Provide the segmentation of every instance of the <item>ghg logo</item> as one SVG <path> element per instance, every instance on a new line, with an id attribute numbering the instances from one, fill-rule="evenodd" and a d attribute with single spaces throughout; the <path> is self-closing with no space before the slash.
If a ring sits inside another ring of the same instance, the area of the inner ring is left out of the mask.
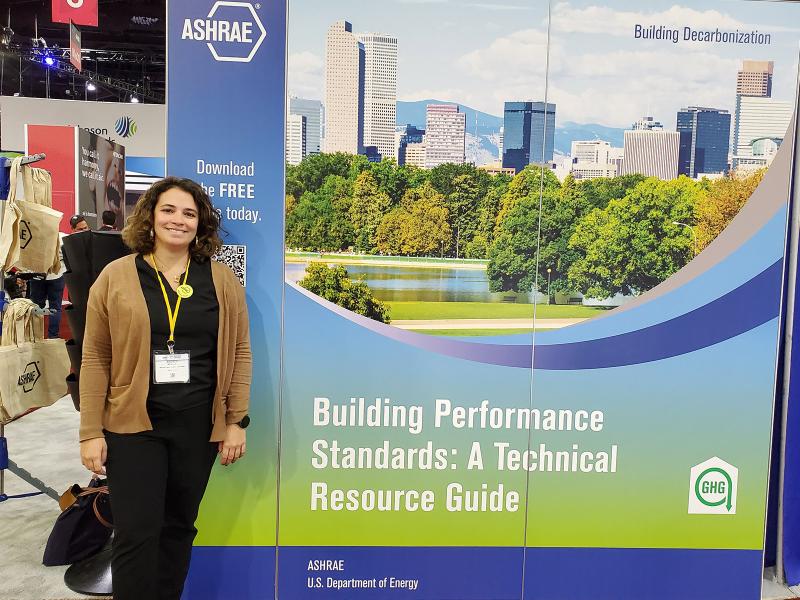
<path id="1" fill-rule="evenodd" d="M 118 135 L 124 138 L 134 137 L 138 129 L 136 122 L 131 117 L 123 116 L 118 119 L 115 123 L 115 130 Z"/>
<path id="2" fill-rule="evenodd" d="M 688 510 L 689 514 L 715 514 L 732 515 L 736 513 L 736 506 L 738 482 L 738 469 L 716 456 L 691 468 L 690 474 L 689 505 Z"/>
<path id="3" fill-rule="evenodd" d="M 37 362 L 28 363 L 18 379 L 18 386 L 22 387 L 24 392 L 28 393 L 33 390 L 41 375 Z"/>
<path id="4" fill-rule="evenodd" d="M 205 19 L 184 19 L 181 38 L 184 40 L 205 41 L 214 59 L 221 62 L 250 62 L 258 50 L 266 35 L 266 31 L 252 3 L 235 1 L 218 0 L 212 7 Z"/>

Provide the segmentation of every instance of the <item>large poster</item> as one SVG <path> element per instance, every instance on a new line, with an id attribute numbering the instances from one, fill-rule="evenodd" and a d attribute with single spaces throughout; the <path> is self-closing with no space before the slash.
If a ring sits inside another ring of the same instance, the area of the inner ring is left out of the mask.
<path id="1" fill-rule="evenodd" d="M 759 599 L 787 210 L 791 167 L 797 60 L 796 5 L 713 1 L 685 5 L 615 1 L 452 4 L 295 0 L 289 30 L 286 213 L 287 252 L 279 530 L 278 590 L 286 598 L 703 598 Z M 318 137 L 322 153 L 308 151 Z"/>
<path id="2" fill-rule="evenodd" d="M 114 142 L 87 129 L 78 128 L 76 154 L 77 159 L 76 174 L 76 187 L 78 195 L 78 213 L 94 219 L 98 228 L 102 225 L 101 219 L 103 212 L 110 211 L 116 214 L 116 228 L 121 228 L 124 223 L 125 213 L 125 147 L 121 144 Z"/>
<path id="3" fill-rule="evenodd" d="M 190 177 L 204 185 L 221 215 L 224 249 L 216 258 L 229 265 L 245 285 L 250 321 L 253 371 L 246 459 L 226 468 L 215 466 L 201 509 L 196 544 L 185 594 L 193 598 L 265 598 L 274 596 L 277 492 L 278 403 L 280 370 L 283 257 L 283 140 L 286 7 L 283 2 L 237 2 L 206 0 L 169 0 L 168 9 L 167 175 Z"/>

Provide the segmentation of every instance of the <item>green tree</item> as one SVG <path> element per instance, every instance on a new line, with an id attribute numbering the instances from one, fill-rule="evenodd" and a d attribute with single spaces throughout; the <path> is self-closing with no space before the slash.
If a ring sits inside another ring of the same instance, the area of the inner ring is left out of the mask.
<path id="1" fill-rule="evenodd" d="M 308 191 L 315 191 L 319 189 L 329 175 L 337 175 L 344 178 L 348 178 L 351 171 L 351 165 L 360 160 L 356 156 L 344 153 L 323 154 L 323 153 L 310 155 L 304 158 L 300 164 L 295 166 L 287 165 L 286 172 L 286 193 L 291 194 L 298 198 Z"/>
<path id="2" fill-rule="evenodd" d="M 384 192 L 379 190 L 377 183 L 369 171 L 363 171 L 357 176 L 353 185 L 352 203 L 349 208 L 349 215 L 355 236 L 354 244 L 356 249 L 362 252 L 374 252 L 376 242 L 375 235 L 382 219 L 391 207 L 390 197 Z"/>
<path id="3" fill-rule="evenodd" d="M 537 202 L 541 191 L 546 192 L 559 189 L 561 184 L 550 169 L 541 167 L 537 165 L 528 165 L 513 178 L 500 200 L 500 205 L 497 213 L 496 228 L 498 229 L 510 210 L 524 198 L 535 198 Z"/>
<path id="4" fill-rule="evenodd" d="M 377 247 L 382 253 L 424 256 L 438 255 L 448 250 L 452 234 L 448 221 L 448 210 L 444 203 L 444 198 L 428 182 L 420 187 L 408 190 L 404 196 L 401 205 L 388 214 L 382 221 L 376 235 Z"/>
<path id="5" fill-rule="evenodd" d="M 320 262 L 311 262 L 306 270 L 305 277 L 299 281 L 299 285 L 311 292 L 348 310 L 383 323 L 390 323 L 390 312 L 388 306 L 374 297 L 369 287 L 361 280 L 354 281 L 350 279 L 347 270 L 342 265 L 330 266 Z"/>
<path id="6" fill-rule="evenodd" d="M 490 261 L 487 272 L 491 291 L 531 291 L 538 285 L 542 290 L 542 282 L 548 279 L 547 268 L 551 269 L 551 290 L 566 289 L 566 271 L 574 253 L 569 251 L 568 242 L 577 221 L 587 210 L 587 202 L 573 178 L 569 175 L 562 186 L 549 169 L 532 165 L 527 167 L 510 182 L 500 200 L 493 239 L 487 254 Z"/>
<path id="7" fill-rule="evenodd" d="M 477 210 L 481 195 L 481 190 L 477 178 L 469 174 L 458 175 L 453 181 L 450 194 L 446 198 L 446 204 L 449 214 L 449 222 L 453 235 L 451 243 L 456 258 L 464 254 L 464 249 L 466 245 L 474 236 L 478 228 L 479 215 Z"/>
<path id="8" fill-rule="evenodd" d="M 288 247 L 316 251 L 337 251 L 345 249 L 353 243 L 354 232 L 349 220 L 349 210 L 351 183 L 338 175 L 331 175 L 326 180 L 322 187 L 314 192 L 306 192 L 298 202 L 287 202 L 286 233 L 286 242 Z"/>
<path id="9" fill-rule="evenodd" d="M 766 169 L 762 169 L 744 177 L 732 176 L 702 183 L 707 183 L 706 193 L 702 195 L 695 208 L 695 215 L 697 222 L 696 229 L 698 252 L 702 250 L 716 238 L 728 225 L 738 213 L 753 193 L 765 174 Z"/>
<path id="10" fill-rule="evenodd" d="M 567 271 L 571 288 L 593 297 L 610 297 L 617 293 L 639 294 L 659 284 L 687 263 L 692 257 L 692 238 L 686 227 L 675 225 L 676 220 L 692 225 L 694 207 L 702 190 L 699 184 L 685 177 L 669 181 L 648 178 L 640 182 L 621 199 L 612 200 L 605 209 L 594 209 L 580 221 L 568 245 L 580 254 Z"/>
<path id="11" fill-rule="evenodd" d="M 628 192 L 645 179 L 645 176 L 640 174 L 630 174 L 611 178 L 595 178 L 583 180 L 577 183 L 581 192 L 590 206 L 594 208 L 605 208 L 611 200 L 623 198 Z"/>

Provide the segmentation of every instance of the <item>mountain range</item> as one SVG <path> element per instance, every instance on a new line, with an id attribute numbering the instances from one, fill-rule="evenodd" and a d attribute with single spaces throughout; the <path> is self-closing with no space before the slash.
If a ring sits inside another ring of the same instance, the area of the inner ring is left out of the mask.
<path id="1" fill-rule="evenodd" d="M 466 114 L 467 149 L 467 160 L 478 165 L 489 163 L 498 160 L 498 145 L 500 128 L 503 124 L 503 118 L 480 111 L 456 102 L 428 99 L 410 102 L 406 101 L 397 101 L 397 126 L 409 124 L 425 129 L 426 105 L 431 104 L 448 103 L 459 104 L 460 110 Z M 572 141 L 601 139 L 606 141 L 615 147 L 622 147 L 624 129 L 609 127 L 597 124 L 583 124 L 572 122 L 559 123 L 556 112 L 556 126 L 554 136 L 554 146 L 556 153 L 566 155 L 570 153 Z"/>

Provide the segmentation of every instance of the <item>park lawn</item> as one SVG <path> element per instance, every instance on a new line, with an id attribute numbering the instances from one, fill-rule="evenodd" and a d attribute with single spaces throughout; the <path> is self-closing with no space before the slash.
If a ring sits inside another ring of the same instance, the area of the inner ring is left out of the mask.
<path id="1" fill-rule="evenodd" d="M 409 331 L 429 335 L 443 336 L 462 337 L 495 336 L 523 334 L 531 334 L 532 329 L 442 329 L 430 330 L 432 329 L 420 330 L 410 329 Z"/>
<path id="2" fill-rule="evenodd" d="M 533 318 L 533 304 L 496 303 L 482 302 L 430 302 L 408 301 L 388 301 L 392 320 L 425 320 L 448 319 L 490 319 Z M 570 305 L 538 305 L 536 309 L 537 319 L 560 318 L 591 318 L 599 315 L 609 310 L 604 308 Z"/>

